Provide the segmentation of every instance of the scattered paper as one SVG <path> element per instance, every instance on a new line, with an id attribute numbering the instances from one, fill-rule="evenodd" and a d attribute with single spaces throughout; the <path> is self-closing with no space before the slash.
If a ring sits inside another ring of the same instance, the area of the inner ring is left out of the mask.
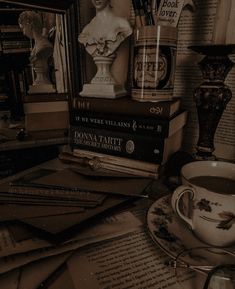
<path id="1" fill-rule="evenodd" d="M 35 289 L 39 287 L 41 283 L 45 280 L 60 266 L 67 260 L 71 253 L 66 253 L 56 256 L 50 257 L 28 265 L 22 268 L 21 272 L 21 276 L 17 289 Z"/>
<path id="2" fill-rule="evenodd" d="M 140 196 L 144 193 L 144 189 L 148 186 L 151 181 L 149 179 L 133 178 L 119 178 L 115 177 L 111 178 L 95 176 L 87 176 L 80 174 L 74 172 L 68 169 L 64 170 L 61 170 L 47 176 L 42 177 L 34 181 L 34 184 L 50 186 L 57 186 L 62 188 L 83 190 L 93 192 L 100 192 L 104 193 L 117 194 L 131 196 Z"/>
<path id="3" fill-rule="evenodd" d="M 20 271 L 21 270 L 17 269 L 0 276 L 0 288 L 3 289 L 18 289 L 18 283 L 20 275 Z"/>
<path id="4" fill-rule="evenodd" d="M 8 232 L 4 231 L 4 233 L 0 234 L 1 246 L 2 246 L 1 255 L 6 257 L 4 258 L 0 258 L 0 274 L 22 266 L 34 261 L 51 256 L 57 255 L 77 249 L 88 244 L 95 243 L 122 235 L 135 230 L 141 224 L 140 221 L 129 212 L 123 212 L 123 213 L 111 216 L 104 219 L 94 227 L 91 227 L 82 233 L 78 233 L 76 237 L 71 240 L 60 245 L 54 246 L 47 242 L 39 239 L 32 239 L 17 243 L 14 242 Z"/>

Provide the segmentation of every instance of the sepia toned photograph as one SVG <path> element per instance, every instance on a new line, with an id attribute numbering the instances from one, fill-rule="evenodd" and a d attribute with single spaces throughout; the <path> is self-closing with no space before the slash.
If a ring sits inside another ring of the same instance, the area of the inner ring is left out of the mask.
<path id="1" fill-rule="evenodd" d="M 235 289 L 235 25 L 235 0 L 0 0 L 0 289 Z"/>

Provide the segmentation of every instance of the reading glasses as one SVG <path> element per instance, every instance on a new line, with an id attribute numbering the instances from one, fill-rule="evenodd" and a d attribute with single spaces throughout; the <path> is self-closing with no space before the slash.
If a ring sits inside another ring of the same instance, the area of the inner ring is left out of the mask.
<path id="1" fill-rule="evenodd" d="M 213 247 L 196 247 L 194 248 L 187 249 L 179 253 L 174 259 L 167 262 L 167 265 L 173 267 L 175 272 L 175 275 L 180 286 L 184 289 L 235 289 L 235 252 L 228 249 Z M 192 288 L 187 287 L 190 286 L 184 281 L 191 279 Z M 199 279 L 204 281 L 200 282 L 197 282 Z"/>

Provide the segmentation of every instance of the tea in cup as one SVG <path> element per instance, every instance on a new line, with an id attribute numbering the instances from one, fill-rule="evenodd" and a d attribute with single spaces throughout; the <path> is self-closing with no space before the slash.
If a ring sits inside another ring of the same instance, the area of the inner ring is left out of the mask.
<path id="1" fill-rule="evenodd" d="M 186 164 L 182 167 L 181 172 L 182 186 L 178 187 L 174 192 L 171 200 L 172 208 L 181 219 L 189 225 L 195 235 L 201 240 L 209 245 L 221 247 L 229 246 L 235 243 L 235 164 L 219 161 L 197 161 Z M 184 207 L 187 211 L 186 214 Z"/>

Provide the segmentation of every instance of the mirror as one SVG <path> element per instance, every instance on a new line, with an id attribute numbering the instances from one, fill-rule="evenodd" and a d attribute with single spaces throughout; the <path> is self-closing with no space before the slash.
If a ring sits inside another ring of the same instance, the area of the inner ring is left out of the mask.
<path id="1" fill-rule="evenodd" d="M 22 99 L 26 99 L 30 95 L 37 95 L 43 97 L 43 95 L 57 95 L 59 97 L 65 93 L 70 99 L 79 92 L 81 87 L 79 65 L 79 49 L 76 37 L 78 28 L 78 22 L 76 18 L 78 5 L 72 1 L 67 1 L 60 0 L 54 1 L 36 0 L 12 1 L 0 1 L 0 31 L 1 37 L 0 60 L 1 64 L 0 71 L 0 112 L 4 106 L 10 105 L 13 118 L 16 118 L 22 115 Z M 42 25 L 41 29 L 47 48 L 47 53 L 43 57 L 47 64 L 46 70 L 40 71 L 43 62 L 39 62 L 37 57 L 40 68 L 33 60 L 33 52 L 39 48 L 37 39 L 35 37 L 30 37 L 29 28 L 29 18 L 23 17 L 26 11 L 34 14 L 34 18 L 40 19 Z M 10 99 L 4 103 L 4 94 L 10 94 Z"/>

